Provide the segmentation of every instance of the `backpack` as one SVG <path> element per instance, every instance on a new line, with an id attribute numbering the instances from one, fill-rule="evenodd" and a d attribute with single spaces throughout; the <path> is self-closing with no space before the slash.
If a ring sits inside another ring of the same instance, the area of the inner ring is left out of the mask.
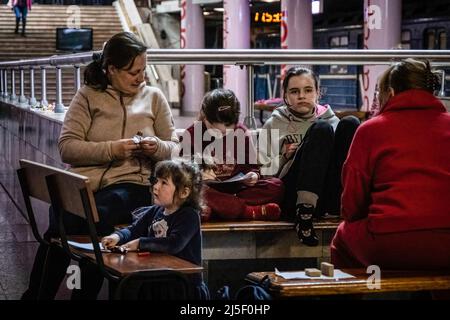
<path id="1" fill-rule="evenodd" d="M 248 285 L 239 289 L 236 294 L 235 299 L 236 300 L 258 301 L 263 300 L 272 300 L 271 296 L 265 289 L 258 285 Z"/>
<path id="2" fill-rule="evenodd" d="M 268 287 L 270 283 L 270 280 L 268 276 L 263 277 L 258 285 L 247 285 L 240 288 L 236 293 L 234 300 L 247 300 L 253 301 L 268 300 L 272 300 L 272 296 L 268 292 Z M 216 293 L 216 300 L 231 300 L 229 286 L 222 286 Z"/>

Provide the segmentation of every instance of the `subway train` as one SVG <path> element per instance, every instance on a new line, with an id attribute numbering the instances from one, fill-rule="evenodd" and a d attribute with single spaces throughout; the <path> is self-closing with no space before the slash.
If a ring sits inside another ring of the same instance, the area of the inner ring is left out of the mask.
<path id="1" fill-rule="evenodd" d="M 431 0 L 432 4 L 415 1 L 403 1 L 401 41 L 395 49 L 428 50 L 441 50 L 450 49 L 448 38 L 450 34 L 450 1 L 437 1 Z M 330 8 L 326 13 L 313 16 L 313 44 L 315 49 L 363 49 L 363 13 L 362 0 L 357 4 L 353 0 L 353 6 Z M 323 65 L 314 67 L 315 71 L 320 74 L 322 90 L 322 101 L 331 104 L 334 109 L 349 110 L 357 110 L 362 104 L 359 78 L 362 73 L 362 66 Z M 266 97 L 280 97 L 279 76 L 280 72 L 279 67 L 273 66 L 259 68 L 255 81 L 255 90 L 256 100 Z M 275 49 L 280 47 L 280 37 L 278 32 L 271 32 L 257 37 L 254 46 L 258 48 L 271 48 Z M 450 96 L 450 68 L 444 68 L 447 75 L 447 82 L 445 88 L 445 96 Z M 271 89 L 267 89 L 267 79 L 266 74 L 270 74 Z"/>

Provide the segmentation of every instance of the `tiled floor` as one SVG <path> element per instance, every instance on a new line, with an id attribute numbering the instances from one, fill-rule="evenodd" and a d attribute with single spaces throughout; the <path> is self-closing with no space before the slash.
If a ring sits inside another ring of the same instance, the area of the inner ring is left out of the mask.
<path id="1" fill-rule="evenodd" d="M 37 246 L 32 235 L 27 222 L 8 197 L 3 189 L 0 186 L 0 282 L 0 300 L 10 300 L 19 299 L 21 295 L 27 286 L 28 279 Z"/>

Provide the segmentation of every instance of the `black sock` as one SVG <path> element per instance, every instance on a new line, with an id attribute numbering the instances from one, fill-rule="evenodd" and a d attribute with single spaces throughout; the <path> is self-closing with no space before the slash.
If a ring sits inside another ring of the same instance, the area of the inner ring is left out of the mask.
<path id="1" fill-rule="evenodd" d="M 295 226 L 297 234 L 301 242 L 306 245 L 311 246 L 318 246 L 318 238 L 315 232 L 313 225 L 313 216 L 315 209 L 313 205 L 301 203 L 296 205 L 296 217 Z"/>

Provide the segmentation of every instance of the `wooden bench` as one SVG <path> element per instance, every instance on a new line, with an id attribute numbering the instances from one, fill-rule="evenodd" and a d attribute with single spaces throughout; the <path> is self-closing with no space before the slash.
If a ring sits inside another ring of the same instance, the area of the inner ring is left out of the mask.
<path id="1" fill-rule="evenodd" d="M 201 225 L 203 240 L 203 264 L 205 271 L 205 276 L 211 288 L 223 286 L 225 282 L 232 287 L 242 286 L 242 281 L 248 273 L 254 270 L 262 270 L 268 266 L 301 266 L 330 260 L 330 243 L 338 225 L 339 220 L 322 220 L 314 223 L 319 239 L 319 246 L 311 247 L 301 244 L 296 233 L 292 222 L 280 221 L 210 221 Z"/>
<path id="2" fill-rule="evenodd" d="M 266 221 L 256 220 L 246 221 L 215 221 L 205 222 L 201 224 L 201 228 L 203 232 L 214 232 L 227 231 L 231 232 L 236 231 L 259 231 L 263 232 L 270 231 L 286 231 L 294 229 L 294 223 L 286 221 Z M 333 218 L 331 219 L 326 219 L 314 222 L 314 226 L 316 230 L 322 230 L 326 229 L 335 230 L 341 221 L 341 219 L 337 218 Z"/>
<path id="3" fill-rule="evenodd" d="M 298 258 L 313 257 L 322 260 L 326 259 L 330 256 L 329 249 L 329 245 L 334 234 L 339 224 L 340 219 L 331 219 L 318 221 L 314 223 L 320 242 L 317 247 L 309 247 L 301 244 L 294 229 L 294 223 L 283 221 L 218 221 L 202 223 L 201 227 L 203 238 L 203 256 L 205 260 L 253 259 L 278 258 Z"/>
<path id="4" fill-rule="evenodd" d="M 288 280 L 278 276 L 273 272 L 254 272 L 247 275 L 246 280 L 254 284 L 259 284 L 266 276 L 268 279 L 267 288 L 270 294 L 277 298 L 295 298 L 309 296 L 325 296 L 336 295 L 365 294 L 389 292 L 437 291 L 450 289 L 450 271 L 417 271 L 391 270 L 387 271 L 381 270 L 379 288 L 374 288 L 374 283 L 372 279 L 367 279 L 372 275 L 367 273 L 365 269 L 343 269 L 343 271 L 356 277 L 354 278 L 337 280 L 315 279 L 296 279 Z"/>

